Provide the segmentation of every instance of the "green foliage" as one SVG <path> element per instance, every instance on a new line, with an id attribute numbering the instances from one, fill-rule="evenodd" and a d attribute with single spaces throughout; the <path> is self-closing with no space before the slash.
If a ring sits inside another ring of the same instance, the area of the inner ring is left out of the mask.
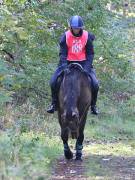
<path id="1" fill-rule="evenodd" d="M 1 143 L 0 150 L 0 177 L 9 178 L 19 178 L 23 179 L 28 178 L 32 179 L 37 177 L 38 178 L 42 177 L 43 178 L 48 179 L 48 175 L 50 174 L 49 169 L 50 171 L 49 166 L 51 162 L 52 164 L 53 159 L 57 157 L 61 151 L 61 146 L 59 145 L 58 147 L 59 140 L 56 138 L 51 139 L 49 138 L 44 134 L 34 134 L 32 131 L 28 133 L 17 134 L 13 133 L 3 134 L 0 139 L 0 145 Z"/>
<path id="2" fill-rule="evenodd" d="M 50 116 L 45 113 L 41 112 L 41 109 L 37 109 L 31 104 L 25 104 L 15 109 L 12 109 L 14 119 L 14 123 L 8 127 L 5 128 L 5 131 L 1 131 L 0 144 L 0 175 L 4 175 L 4 178 L 18 178 L 22 179 L 29 178 L 29 179 L 42 177 L 45 179 L 50 179 L 51 168 L 52 164 L 55 164 L 54 160 L 59 156 L 63 154 L 62 142 L 60 139 L 60 129 L 56 115 L 56 114 Z M 134 102 L 135 98 L 122 102 L 113 102 L 105 95 L 101 95 L 98 102 L 98 106 L 101 112 L 98 117 L 90 114 L 88 114 L 87 123 L 85 129 L 84 151 L 84 155 L 89 155 L 88 157 L 90 161 L 87 164 L 91 161 L 88 172 L 94 176 L 99 172 L 101 175 L 101 169 L 94 156 L 94 155 L 101 156 L 109 156 L 110 154 L 113 156 L 129 156 L 134 155 L 134 143 L 129 141 L 129 140 L 133 141 L 135 137 L 134 124 Z M 75 141 L 73 139 L 71 143 L 69 140 L 69 143 L 74 145 Z M 103 173 L 103 174 L 107 174 L 106 169 Z M 91 145 L 86 144 L 87 142 Z"/>
<path id="3" fill-rule="evenodd" d="M 60 134 L 59 125 L 54 115 L 50 117 L 46 115 L 44 111 L 50 97 L 49 80 L 56 67 L 58 62 L 59 44 L 58 44 L 60 35 L 67 29 L 67 20 L 73 15 L 77 14 L 83 17 L 85 24 L 85 29 L 95 34 L 96 38 L 94 43 L 95 49 L 95 55 L 94 64 L 100 84 L 100 92 L 98 102 L 98 106 L 100 110 L 101 114 L 97 117 L 88 116 L 87 126 L 85 131 L 86 139 L 94 139 L 102 141 L 111 141 L 135 139 L 134 126 L 134 109 L 135 102 L 134 91 L 135 87 L 134 70 L 134 49 L 132 41 L 134 40 L 134 18 L 126 17 L 122 14 L 123 1 L 113 0 L 114 1 L 105 0 L 101 1 L 97 0 L 73 0 L 57 1 L 43 1 L 9 0 L 5 0 L 3 5 L 0 6 L 0 63 L 0 111 L 1 117 L 0 128 L 6 130 L 5 132 L 2 131 L 0 139 L 0 175 L 6 179 L 11 178 L 22 178 L 26 179 L 41 178 L 48 179 L 48 168 L 50 164 L 58 155 L 62 153 L 61 149 L 62 143 L 59 147 L 59 138 Z M 14 105 L 16 104 L 23 105 L 10 110 L 4 105 L 12 101 Z M 15 119 L 12 125 L 2 123 L 6 119 Z M 106 7 L 109 3 L 115 6 L 115 11 L 111 11 Z M 97 151 L 104 148 L 100 146 Z M 95 165 L 99 169 L 101 168 L 97 164 Z M 129 148 L 125 147 L 126 151 Z"/>
<path id="4" fill-rule="evenodd" d="M 11 102 L 12 98 L 11 99 L 12 92 L 8 91 L 10 88 L 10 87 L 13 83 L 12 74 L 10 70 L 8 68 L 5 62 L 3 62 L 2 58 L 0 61 L 0 90 L 1 88 L 0 95 L 0 105 L 2 105 L 6 102 L 9 101 L 7 102 Z"/>
<path id="5" fill-rule="evenodd" d="M 100 143 L 94 144 L 94 143 L 90 145 L 86 148 L 86 151 L 90 153 L 86 160 L 87 171 L 86 173 L 89 178 L 96 179 L 116 179 L 125 178 L 125 172 L 124 174 L 122 170 L 122 172 L 120 175 L 120 169 L 123 168 L 124 170 L 124 172 L 127 171 L 126 176 L 127 179 L 131 177 L 132 171 L 128 172 L 130 166 L 131 170 L 134 166 L 133 158 L 134 156 L 135 151 L 134 150 L 134 142 L 132 141 L 126 141 L 124 142 L 112 142 L 107 144 L 105 143 Z M 124 168 L 123 166 L 124 163 Z"/>
<path id="6" fill-rule="evenodd" d="M 58 52 L 59 48 L 58 44 L 60 35 L 67 27 L 67 20 L 73 15 L 78 14 L 82 16 L 85 23 L 86 29 L 92 32 L 96 35 L 95 48 L 95 59 L 94 64 L 97 70 L 98 76 L 101 82 L 101 91 L 117 92 L 119 87 L 125 89 L 125 81 L 129 83 L 132 81 L 131 76 L 130 58 L 129 58 L 132 47 L 129 30 L 129 25 L 131 29 L 132 27 L 131 21 L 113 13 L 106 8 L 107 3 L 111 3 L 107 0 L 101 1 L 92 0 L 88 1 L 69 1 L 54 3 L 47 3 L 47 1 L 40 2 L 36 1 L 17 1 L 5 1 L 5 4 L 0 7 L 1 13 L 0 23 L 1 23 L 0 47 L 3 52 L 1 56 L 5 63 L 9 62 L 10 70 L 13 70 L 12 76 L 8 82 L 12 80 L 12 84 L 8 90 L 20 94 L 25 91 L 28 96 L 32 99 L 32 97 L 37 97 L 35 103 L 43 102 L 45 97 L 46 101 L 50 92 L 49 89 L 49 79 L 55 68 L 58 61 Z M 112 2 L 115 6 L 120 7 L 122 2 L 119 4 L 117 0 Z M 54 12 L 54 8 L 58 10 Z M 126 88 L 128 90 L 129 85 Z"/>

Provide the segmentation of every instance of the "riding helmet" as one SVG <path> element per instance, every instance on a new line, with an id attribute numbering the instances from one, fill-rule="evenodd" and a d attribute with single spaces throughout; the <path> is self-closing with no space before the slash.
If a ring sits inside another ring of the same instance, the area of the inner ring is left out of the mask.
<path id="1" fill-rule="evenodd" d="M 84 23 L 81 17 L 77 15 L 76 16 L 72 16 L 69 21 L 69 24 L 70 28 L 77 28 L 75 29 L 83 28 L 84 24 Z"/>

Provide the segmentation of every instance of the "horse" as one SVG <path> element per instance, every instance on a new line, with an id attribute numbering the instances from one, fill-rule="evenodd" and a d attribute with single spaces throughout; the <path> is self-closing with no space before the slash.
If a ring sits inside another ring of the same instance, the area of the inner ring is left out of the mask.
<path id="1" fill-rule="evenodd" d="M 59 122 L 61 129 L 61 138 L 63 142 L 64 150 L 64 155 L 66 159 L 71 159 L 73 158 L 73 154 L 69 147 L 68 142 L 69 135 L 71 135 L 72 139 L 76 139 L 76 143 L 75 147 L 76 151 L 76 160 L 82 160 L 82 154 L 84 135 L 84 129 L 88 112 L 88 110 L 91 104 L 92 97 L 92 93 L 91 80 L 87 73 L 84 70 L 81 65 L 76 63 L 73 63 L 68 65 L 68 67 L 64 70 L 63 74 L 63 78 L 60 85 L 58 93 L 58 116 Z"/>

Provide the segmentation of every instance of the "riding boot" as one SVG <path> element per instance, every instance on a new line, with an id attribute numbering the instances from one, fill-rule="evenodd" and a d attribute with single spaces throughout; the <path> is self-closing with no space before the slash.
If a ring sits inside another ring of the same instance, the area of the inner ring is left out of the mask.
<path id="1" fill-rule="evenodd" d="M 96 91 L 92 93 L 92 97 L 91 108 L 91 113 L 97 115 L 99 114 L 98 110 L 96 106 L 97 97 L 98 91 Z"/>
<path id="2" fill-rule="evenodd" d="M 59 77 L 62 71 L 62 68 L 60 67 L 58 67 L 52 76 L 50 80 L 50 84 L 52 97 L 52 102 L 48 109 L 47 110 L 48 113 L 54 113 L 57 109 L 57 104 L 58 100 L 57 99 L 58 87 L 57 83 L 58 77 L 58 75 Z"/>
<path id="3" fill-rule="evenodd" d="M 57 95 L 55 91 L 55 94 L 52 90 L 52 102 L 48 109 L 47 110 L 48 113 L 54 113 L 57 109 Z"/>

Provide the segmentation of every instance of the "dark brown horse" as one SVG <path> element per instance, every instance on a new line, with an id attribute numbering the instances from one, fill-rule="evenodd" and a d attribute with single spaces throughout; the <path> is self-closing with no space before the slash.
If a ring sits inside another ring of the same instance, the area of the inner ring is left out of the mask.
<path id="1" fill-rule="evenodd" d="M 73 139 L 77 139 L 76 142 L 76 158 L 77 160 L 81 159 L 83 146 L 84 134 L 84 129 L 86 121 L 86 119 L 89 107 L 91 104 L 91 81 L 86 72 L 84 72 L 84 71 L 80 65 L 75 63 L 76 64 L 70 64 L 66 70 L 64 72 L 63 79 L 61 83 L 58 95 L 58 115 L 59 121 L 61 128 L 61 137 L 63 141 L 64 149 L 64 154 L 67 159 L 71 159 L 73 158 L 73 154 L 70 149 L 68 145 L 68 138 L 70 134 Z"/>

